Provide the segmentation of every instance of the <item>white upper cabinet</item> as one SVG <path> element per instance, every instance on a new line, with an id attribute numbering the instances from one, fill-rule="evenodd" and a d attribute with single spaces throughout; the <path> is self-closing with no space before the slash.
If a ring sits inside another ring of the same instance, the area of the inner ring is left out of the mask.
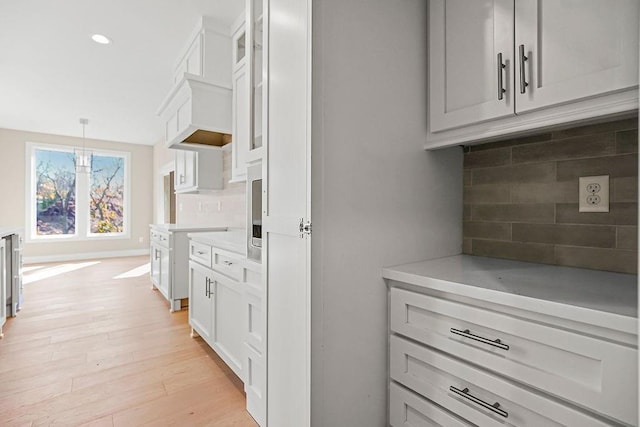
<path id="1" fill-rule="evenodd" d="M 248 45 L 248 62 L 247 75 L 249 79 L 250 113 L 250 130 L 247 162 L 254 163 L 262 158 L 263 136 L 266 124 L 265 116 L 267 97 L 267 87 L 263 84 L 266 79 L 267 61 L 266 40 L 265 21 L 263 13 L 264 7 L 263 0 L 247 0 L 246 5 L 246 25 Z"/>
<path id="2" fill-rule="evenodd" d="M 208 17 L 202 17 L 181 55 L 174 72 L 174 86 L 161 104 L 157 112 L 162 119 L 165 129 L 165 138 L 168 147 L 196 150 L 203 146 L 222 146 L 228 143 L 227 135 L 231 133 L 232 117 L 232 98 L 231 75 L 232 49 L 227 27 Z"/>
<path id="3" fill-rule="evenodd" d="M 232 133 L 233 137 L 232 150 L 232 162 L 231 181 L 234 182 L 246 180 L 247 167 L 247 158 L 249 150 L 250 132 L 250 104 L 249 83 L 247 73 L 247 57 L 246 42 L 245 15 L 243 14 L 234 26 L 234 30 L 232 38 L 233 50 L 233 71 L 232 80 L 233 102 Z"/>
<path id="4" fill-rule="evenodd" d="M 511 94 L 513 86 L 508 74 L 513 72 L 513 0 L 432 0 L 430 11 L 430 90 L 431 132 L 437 131 L 514 114 L 514 106 Z"/>
<path id="5" fill-rule="evenodd" d="M 489 140 L 508 135 L 606 116 L 621 115 L 638 107 L 638 0 L 516 0 L 430 0 L 429 13 L 429 135 L 425 149 L 434 148 L 474 141 Z"/>
<path id="6" fill-rule="evenodd" d="M 203 148 L 199 151 L 183 150 L 176 150 L 175 159 L 175 193 L 195 193 L 206 190 L 221 190 L 223 187 L 223 153 L 221 149 L 213 147 L 208 149 Z"/>
<path id="7" fill-rule="evenodd" d="M 638 0 L 518 0 L 515 5 L 516 81 L 516 112 L 523 112 L 543 107 L 629 88 L 638 84 Z"/>

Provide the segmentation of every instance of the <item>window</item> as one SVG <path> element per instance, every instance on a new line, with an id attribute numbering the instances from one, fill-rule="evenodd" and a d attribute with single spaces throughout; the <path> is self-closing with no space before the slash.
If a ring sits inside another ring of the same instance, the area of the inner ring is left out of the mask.
<path id="1" fill-rule="evenodd" d="M 34 144 L 28 144 L 27 155 L 29 160 L 28 175 L 31 190 L 27 205 L 30 240 L 78 239 L 128 237 L 128 179 L 129 153 L 94 150 L 91 159 L 91 168 L 89 173 L 76 172 L 75 164 L 78 158 L 73 147 L 65 147 Z"/>

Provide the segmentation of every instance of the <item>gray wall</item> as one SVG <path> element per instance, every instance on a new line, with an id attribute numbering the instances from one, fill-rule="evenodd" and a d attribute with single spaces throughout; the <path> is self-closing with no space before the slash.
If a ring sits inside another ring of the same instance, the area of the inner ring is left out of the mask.
<path id="1" fill-rule="evenodd" d="M 460 253 L 462 241 L 462 151 L 461 147 L 426 153 L 422 148 L 427 135 L 426 55 L 427 3 L 422 0 L 324 0 L 313 2 L 312 187 L 312 361 L 312 426 L 385 426 L 387 422 L 387 288 L 381 276 L 381 267 Z"/>
<path id="2" fill-rule="evenodd" d="M 464 201 L 465 205 L 464 232 L 464 253 L 478 255 L 630 273 L 637 273 L 638 171 L 638 122 L 636 118 L 588 126 L 584 126 L 506 141 L 465 148 L 464 165 Z M 578 177 L 595 175 L 610 175 L 610 213 L 582 213 L 578 211 Z"/>

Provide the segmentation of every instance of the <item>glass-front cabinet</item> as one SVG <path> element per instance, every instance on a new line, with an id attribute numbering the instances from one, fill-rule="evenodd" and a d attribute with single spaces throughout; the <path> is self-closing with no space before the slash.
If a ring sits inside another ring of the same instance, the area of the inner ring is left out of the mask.
<path id="1" fill-rule="evenodd" d="M 250 48 L 248 54 L 248 66 L 250 81 L 250 92 L 251 100 L 249 152 L 247 162 L 252 163 L 262 158 L 263 137 L 266 120 L 265 114 L 266 110 L 265 102 L 267 98 L 265 81 L 267 67 L 266 44 L 265 17 L 264 12 L 267 0 L 247 0 L 247 20 L 246 30 Z"/>

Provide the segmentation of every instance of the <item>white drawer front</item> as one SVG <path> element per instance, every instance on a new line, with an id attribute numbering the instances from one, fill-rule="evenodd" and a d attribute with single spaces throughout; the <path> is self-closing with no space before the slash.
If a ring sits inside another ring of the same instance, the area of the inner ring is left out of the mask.
<path id="1" fill-rule="evenodd" d="M 212 250 L 211 246 L 204 244 L 198 242 L 190 241 L 189 250 L 190 258 L 195 261 L 207 267 L 211 267 L 212 263 Z"/>
<path id="2" fill-rule="evenodd" d="M 214 249 L 212 261 L 213 260 L 212 269 L 233 279 L 239 281 L 244 282 L 243 273 L 244 269 L 242 265 L 242 259 L 240 255 L 236 256 L 228 252 L 224 252 Z"/>
<path id="3" fill-rule="evenodd" d="M 476 364 L 592 410 L 631 424 L 637 424 L 637 393 L 635 381 L 628 381 L 629 378 L 637 378 L 637 350 L 620 345 L 455 302 L 394 288 L 391 292 L 391 330 Z"/>
<path id="4" fill-rule="evenodd" d="M 392 382 L 390 388 L 390 425 L 393 427 L 431 427 L 435 426 L 448 427 L 468 427 L 472 425 L 465 422 L 448 413 L 444 410 L 418 395 Z"/>
<path id="5" fill-rule="evenodd" d="M 510 382 L 484 372 L 467 364 L 396 336 L 392 336 L 390 363 L 391 377 L 468 421 L 479 426 L 513 426 L 524 427 L 557 426 L 603 427 L 611 425 L 577 410 L 520 387 Z"/>

